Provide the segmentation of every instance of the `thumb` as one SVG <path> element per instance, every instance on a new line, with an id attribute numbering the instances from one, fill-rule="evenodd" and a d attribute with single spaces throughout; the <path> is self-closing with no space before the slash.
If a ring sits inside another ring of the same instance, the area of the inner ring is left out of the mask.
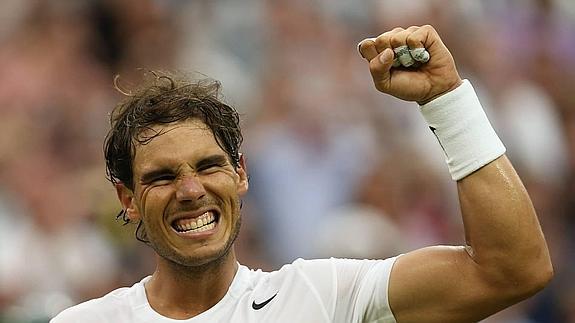
<path id="1" fill-rule="evenodd" d="M 391 48 L 387 48 L 377 56 L 372 59 L 369 64 L 371 73 L 374 81 L 377 88 L 381 90 L 380 86 L 381 87 L 388 83 L 390 79 L 390 70 L 393 63 L 394 53 Z"/>

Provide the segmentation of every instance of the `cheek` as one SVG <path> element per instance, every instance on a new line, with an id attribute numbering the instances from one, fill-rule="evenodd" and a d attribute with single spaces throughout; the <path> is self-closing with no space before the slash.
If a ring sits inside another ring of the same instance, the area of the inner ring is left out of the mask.
<path id="1" fill-rule="evenodd" d="M 238 189 L 238 182 L 235 177 L 230 174 L 221 175 L 223 176 L 214 177 L 213 184 L 213 190 L 221 199 L 235 201 L 238 197 L 240 193 Z"/>
<path id="2" fill-rule="evenodd" d="M 214 174 L 209 176 L 209 180 L 204 181 L 204 186 L 211 200 L 213 201 L 223 208 L 224 214 L 228 214 L 230 217 L 236 211 L 239 198 L 238 197 L 237 183 L 231 175 L 227 174 Z"/>
<path id="3" fill-rule="evenodd" d="M 152 213 L 153 214 L 163 211 L 166 206 L 173 191 L 173 189 L 169 186 L 159 186 L 147 188 L 144 192 L 141 197 L 141 206 L 144 214 Z M 153 218 L 161 219 L 162 217 L 153 216 Z"/>

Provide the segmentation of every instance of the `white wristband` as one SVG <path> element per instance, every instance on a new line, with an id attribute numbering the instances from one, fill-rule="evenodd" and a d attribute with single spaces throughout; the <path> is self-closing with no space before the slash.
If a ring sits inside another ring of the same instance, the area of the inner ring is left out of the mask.
<path id="1" fill-rule="evenodd" d="M 463 178 L 489 163 L 505 153 L 506 149 L 489 122 L 470 82 L 465 79 L 460 86 L 426 104 L 421 107 L 421 112 L 445 152 L 447 164 L 453 180 L 459 180 Z"/>

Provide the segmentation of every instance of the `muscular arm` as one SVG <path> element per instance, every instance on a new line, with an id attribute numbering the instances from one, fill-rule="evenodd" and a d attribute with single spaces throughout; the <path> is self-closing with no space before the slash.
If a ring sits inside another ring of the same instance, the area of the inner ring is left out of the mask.
<path id="1" fill-rule="evenodd" d="M 429 247 L 409 253 L 398 259 L 391 273 L 389 292 L 390 304 L 398 322 L 472 322 L 477 321 L 530 296 L 543 287 L 553 275 L 546 244 L 528 194 L 507 158 L 503 156 L 461 180 L 457 183 L 467 243 L 467 247 Z"/>
<path id="2" fill-rule="evenodd" d="M 552 268 L 545 240 L 530 199 L 521 181 L 506 156 L 502 156 L 458 181 L 457 185 L 466 238 L 466 246 L 454 247 L 440 246 L 425 248 L 408 253 L 398 259 L 391 273 L 389 287 L 389 300 L 391 308 L 398 322 L 475 322 L 532 295 L 543 287 L 552 276 Z M 369 61 L 370 69 L 376 88 L 380 91 L 405 100 L 426 103 L 458 87 L 461 83 L 453 59 L 432 26 L 403 28 L 397 28 L 360 44 L 360 54 Z M 391 69 L 393 53 L 389 48 L 395 48 L 407 44 L 410 48 L 425 47 L 431 55 L 431 60 L 417 69 Z"/>

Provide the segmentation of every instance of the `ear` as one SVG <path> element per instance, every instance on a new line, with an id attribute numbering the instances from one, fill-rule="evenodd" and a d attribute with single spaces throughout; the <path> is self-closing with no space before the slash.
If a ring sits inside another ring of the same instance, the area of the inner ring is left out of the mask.
<path id="1" fill-rule="evenodd" d="M 239 181 L 237 185 L 238 191 L 239 196 L 246 194 L 247 192 L 249 187 L 247 170 L 246 165 L 245 159 L 243 154 L 239 154 L 240 158 L 238 168 L 237 166 L 236 172 L 239 176 Z"/>
<path id="2" fill-rule="evenodd" d="M 122 207 L 125 211 L 128 218 L 132 221 L 136 222 L 142 219 L 137 206 L 135 203 L 135 198 L 132 190 L 127 187 L 122 183 L 115 184 L 115 186 L 118 198 L 122 205 Z"/>

